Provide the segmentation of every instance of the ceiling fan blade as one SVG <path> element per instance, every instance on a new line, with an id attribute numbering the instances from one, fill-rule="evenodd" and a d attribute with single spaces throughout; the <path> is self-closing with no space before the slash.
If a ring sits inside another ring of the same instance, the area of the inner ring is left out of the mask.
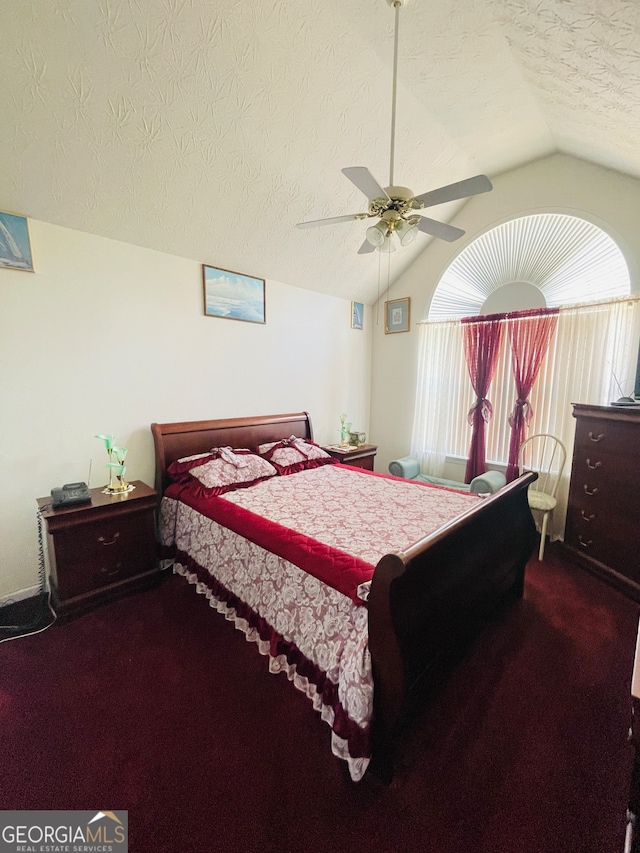
<path id="1" fill-rule="evenodd" d="M 424 207 L 428 207 L 437 205 L 454 200 L 465 198 L 490 191 L 492 189 L 492 185 L 489 179 L 486 175 L 477 175 L 477 176 L 463 180 L 417 196 L 415 196 L 415 200 L 421 202 Z"/>
<path id="2" fill-rule="evenodd" d="M 358 250 L 358 254 L 367 254 L 375 251 L 376 247 L 371 244 L 366 240 L 365 240 Z"/>
<path id="3" fill-rule="evenodd" d="M 381 198 L 388 199 L 389 197 L 385 190 L 379 184 L 366 167 L 348 167 L 342 169 L 343 174 L 370 200 Z"/>
<path id="4" fill-rule="evenodd" d="M 363 213 L 358 213 L 356 214 L 346 215 L 311 221 L 301 222 L 296 224 L 297 228 L 301 229 L 333 224 L 367 218 L 369 214 Z"/>
<path id="5" fill-rule="evenodd" d="M 418 229 L 423 232 L 444 240 L 450 242 L 457 240 L 465 234 L 465 231 L 450 225 L 425 217 L 421 216 L 417 225 Z"/>

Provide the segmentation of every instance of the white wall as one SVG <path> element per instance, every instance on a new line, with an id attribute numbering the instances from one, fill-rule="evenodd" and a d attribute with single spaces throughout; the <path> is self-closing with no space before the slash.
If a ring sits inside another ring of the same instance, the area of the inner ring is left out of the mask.
<path id="1" fill-rule="evenodd" d="M 38 583 L 36 498 L 48 495 L 52 487 L 87 478 L 92 459 L 91 487 L 108 482 L 105 447 L 93 435 L 112 432 L 119 443 L 129 447 L 126 477 L 154 484 L 154 469 L 150 423 L 309 410 L 318 442 L 335 442 L 339 435 L 339 413 L 347 412 L 355 428 L 369 432 L 372 308 L 365 307 L 365 331 L 350 329 L 350 302 L 268 280 L 266 284 L 266 325 L 204 317 L 200 263 L 32 220 L 30 226 L 36 274 L 0 269 L 0 603 L 21 595 Z M 258 277 L 261 270 L 241 270 Z"/>
<path id="2" fill-rule="evenodd" d="M 632 293 L 640 292 L 640 181 L 569 156 L 556 154 L 492 179 L 493 191 L 468 201 L 452 223 L 467 231 L 462 239 L 452 244 L 433 239 L 425 250 L 392 286 L 384 300 L 411 297 L 411 329 L 409 333 L 384 335 L 384 323 L 374 324 L 371 414 L 371 440 L 379 445 L 376 463 L 377 471 L 387 471 L 388 461 L 409 453 L 414 409 L 418 336 L 416 323 L 426 317 L 435 288 L 448 266 L 467 245 L 486 231 L 514 217 L 541 212 L 567 213 L 587 219 L 606 231 L 616 242 L 625 256 L 629 268 Z M 437 217 L 437 207 L 429 214 Z"/>

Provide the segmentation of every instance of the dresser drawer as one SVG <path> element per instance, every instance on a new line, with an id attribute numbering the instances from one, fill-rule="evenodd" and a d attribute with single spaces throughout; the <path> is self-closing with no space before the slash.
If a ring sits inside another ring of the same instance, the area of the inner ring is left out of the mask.
<path id="1" fill-rule="evenodd" d="M 594 476 L 603 477 L 609 481 L 640 482 L 640 455 L 634 447 L 626 450 L 620 446 L 617 447 L 581 444 L 574 449 L 573 465 L 572 469 L 574 477 L 590 477 Z"/>
<path id="2" fill-rule="evenodd" d="M 567 524 L 565 536 L 565 543 L 588 557 L 606 565 L 635 581 L 640 583 L 640 552 L 634 543 L 637 530 L 637 520 L 629 515 L 625 516 L 609 512 L 609 506 L 583 506 L 570 506 L 567 517 Z"/>
<path id="3" fill-rule="evenodd" d="M 626 457 L 629 462 L 634 453 L 633 437 L 628 424 L 606 419 L 581 417 L 576 431 L 575 446 L 576 452 L 584 452 L 587 456 L 597 451 L 603 454 Z"/>
<path id="4" fill-rule="evenodd" d="M 609 476 L 607 469 L 603 467 L 595 471 L 574 471 L 570 487 L 569 506 L 584 509 L 588 513 L 596 511 L 601 514 L 605 513 L 612 517 L 633 517 L 637 519 L 640 502 L 640 482 L 618 480 Z"/>

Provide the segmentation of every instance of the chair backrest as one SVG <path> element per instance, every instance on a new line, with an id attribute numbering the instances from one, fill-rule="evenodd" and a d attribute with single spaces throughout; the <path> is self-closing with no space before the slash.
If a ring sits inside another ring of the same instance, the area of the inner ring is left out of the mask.
<path id="1" fill-rule="evenodd" d="M 538 473 L 538 480 L 530 485 L 534 491 L 540 491 L 555 497 L 566 460 L 566 449 L 564 445 L 557 437 L 544 433 L 529 436 L 522 444 L 519 453 L 519 471 L 530 470 Z"/>

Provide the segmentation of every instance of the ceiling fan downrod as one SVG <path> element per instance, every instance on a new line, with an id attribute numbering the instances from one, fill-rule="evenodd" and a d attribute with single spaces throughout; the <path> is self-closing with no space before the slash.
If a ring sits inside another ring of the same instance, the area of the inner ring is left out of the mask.
<path id="1" fill-rule="evenodd" d="M 394 44 L 393 72 L 392 93 L 391 137 L 390 152 L 389 186 L 393 186 L 393 172 L 395 149 L 396 108 L 397 92 L 397 80 L 398 46 L 399 16 L 400 8 L 408 2 L 408 0 L 387 0 L 387 2 L 395 11 Z"/>

